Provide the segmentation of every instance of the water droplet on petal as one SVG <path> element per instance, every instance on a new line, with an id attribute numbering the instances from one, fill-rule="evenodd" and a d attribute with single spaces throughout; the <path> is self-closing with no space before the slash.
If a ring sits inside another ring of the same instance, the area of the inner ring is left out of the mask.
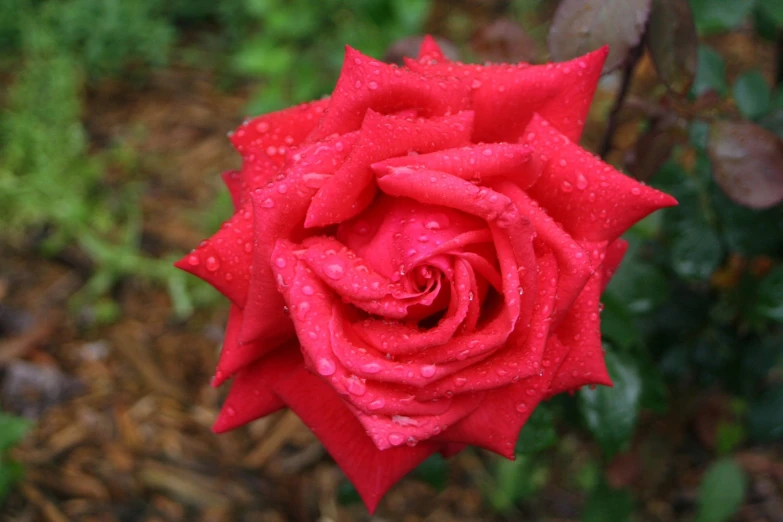
<path id="1" fill-rule="evenodd" d="M 588 180 L 582 173 L 578 173 L 576 185 L 579 190 L 583 190 L 587 188 L 588 184 Z"/>
<path id="2" fill-rule="evenodd" d="M 390 433 L 388 436 L 388 440 L 391 445 L 394 446 L 398 446 L 402 444 L 405 440 L 405 439 L 404 435 L 397 433 Z"/>
<path id="3" fill-rule="evenodd" d="M 382 366 L 379 364 L 375 362 L 370 362 L 362 366 L 362 370 L 366 373 L 373 374 L 380 372 L 382 370 Z"/>
<path id="4" fill-rule="evenodd" d="M 368 404 L 368 409 L 373 410 L 378 410 L 384 407 L 385 405 L 385 400 L 382 398 L 378 398 Z"/>
<path id="5" fill-rule="evenodd" d="M 516 405 L 516 410 L 521 413 L 525 413 L 529 407 L 524 403 L 521 402 Z"/>
<path id="6" fill-rule="evenodd" d="M 348 379 L 347 386 L 348 392 L 353 395 L 358 396 L 363 396 L 366 392 L 366 386 L 364 380 L 356 377 L 352 377 Z"/>
<path id="7" fill-rule="evenodd" d="M 220 267 L 220 263 L 218 259 L 213 256 L 211 256 L 206 259 L 206 264 L 205 262 L 206 269 L 213 272 L 218 270 Z"/>
<path id="8" fill-rule="evenodd" d="M 188 264 L 191 266 L 197 266 L 201 263 L 200 262 L 199 258 L 195 255 L 190 255 L 187 260 Z"/>
<path id="9" fill-rule="evenodd" d="M 306 285 L 302 287 L 302 293 L 309 296 L 314 295 L 315 291 L 313 287 L 308 285 Z"/>
<path id="10" fill-rule="evenodd" d="M 340 264 L 334 263 L 325 267 L 325 272 L 328 277 L 334 280 L 337 280 L 343 277 L 344 273 L 343 267 Z"/>
<path id="11" fill-rule="evenodd" d="M 325 358 L 321 358 L 316 362 L 317 371 L 320 375 L 325 376 L 330 376 L 334 374 L 336 370 L 335 364 L 332 360 Z"/>
<path id="12" fill-rule="evenodd" d="M 275 265 L 279 268 L 281 268 L 281 269 L 286 267 L 286 260 L 282 257 L 278 257 L 275 261 Z"/>
<path id="13" fill-rule="evenodd" d="M 435 375 L 436 371 L 436 367 L 433 365 L 425 365 L 427 366 L 422 366 L 420 370 L 421 375 L 426 378 L 429 378 Z"/>

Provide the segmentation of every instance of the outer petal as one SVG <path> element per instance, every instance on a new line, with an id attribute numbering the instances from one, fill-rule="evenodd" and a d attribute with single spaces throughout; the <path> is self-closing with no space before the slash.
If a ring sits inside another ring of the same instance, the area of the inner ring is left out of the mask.
<path id="1" fill-rule="evenodd" d="M 592 241 L 614 240 L 632 225 L 655 210 L 677 204 L 674 198 L 647 186 L 619 172 L 571 141 L 540 116 L 535 116 L 526 129 L 524 139 L 533 149 L 533 155 L 539 158 L 543 171 L 537 182 L 528 190 L 528 194 L 544 208 L 554 220 L 562 224 L 565 230 L 576 239 L 586 239 Z"/>
<path id="2" fill-rule="evenodd" d="M 552 380 L 546 396 L 550 397 L 562 392 L 576 390 L 584 385 L 590 384 L 611 385 L 611 380 L 606 369 L 600 331 L 599 304 L 602 276 L 596 273 L 589 281 L 552 337 L 570 350 Z"/>
<path id="3" fill-rule="evenodd" d="M 322 380 L 306 371 L 300 366 L 286 379 L 276 386 L 276 391 L 283 400 L 317 436 L 330 454 L 354 485 L 370 511 L 374 511 L 379 501 L 388 489 L 432 454 L 445 447 L 438 443 L 422 442 L 413 447 L 405 446 L 379 450 L 368 436 L 365 429 L 334 391 Z"/>
<path id="4" fill-rule="evenodd" d="M 423 63 L 435 61 L 447 61 L 447 59 L 443 53 L 435 39 L 430 35 L 426 35 L 423 40 L 421 45 L 417 59 Z"/>
<path id="5" fill-rule="evenodd" d="M 244 302 L 245 316 L 240 338 L 242 343 L 277 336 L 284 326 L 290 324 L 284 313 L 282 299 L 276 290 L 276 284 L 270 267 L 272 250 L 277 239 L 281 237 L 287 237 L 300 232 L 309 202 L 322 181 L 322 174 L 330 174 L 341 164 L 350 151 L 356 136 L 350 134 L 331 138 L 315 145 L 304 147 L 291 158 L 293 163 L 279 180 L 262 189 L 253 191 L 251 195 L 254 210 L 253 249 L 253 262 L 250 284 L 245 287 L 246 297 Z"/>
<path id="6" fill-rule="evenodd" d="M 286 378 L 302 364 L 296 345 L 292 343 L 275 353 L 263 358 L 244 368 L 237 376 L 232 383 L 230 392 L 213 427 L 213 432 L 222 433 L 231 430 L 283 408 L 286 404 L 275 394 L 275 388 L 278 382 Z"/>
<path id="7" fill-rule="evenodd" d="M 250 206 L 246 205 L 244 209 L 238 211 L 209 239 L 201 242 L 197 248 L 174 265 L 206 281 L 227 297 L 237 306 L 244 306 L 246 290 L 250 277 L 253 225 L 252 220 L 253 214 Z"/>
<path id="8" fill-rule="evenodd" d="M 231 142 L 239 153 L 244 157 L 252 154 L 259 155 L 265 155 L 279 166 L 283 164 L 286 149 L 301 144 L 317 125 L 329 103 L 329 99 L 322 99 L 260 116 L 246 121 L 230 136 Z"/>
<path id="9" fill-rule="evenodd" d="M 484 401 L 474 412 L 437 437 L 437 439 L 456 443 L 480 446 L 512 459 L 514 458 L 514 447 L 520 431 L 538 404 L 544 397 L 554 373 L 552 369 L 559 366 L 568 349 L 555 341 L 548 346 L 542 364 L 543 370 L 540 374 L 511 385 L 488 392 Z"/>
<path id="10" fill-rule="evenodd" d="M 472 86 L 471 106 L 477 113 L 473 137 L 474 142 L 513 142 L 518 140 L 534 113 L 539 113 L 570 140 L 575 142 L 579 139 L 608 49 L 605 47 L 577 59 L 566 62 L 534 66 L 523 64 L 514 66 L 504 65 L 466 65 L 448 62 L 435 65 L 426 65 L 410 60 L 406 63 L 412 70 L 465 78 Z"/>
<path id="11" fill-rule="evenodd" d="M 469 88 L 462 82 L 454 78 L 442 78 L 434 79 L 372 59 L 347 46 L 342 70 L 329 104 L 328 112 L 312 135 L 308 139 L 312 141 L 320 140 L 333 134 L 350 132 L 358 129 L 367 111 L 371 110 L 383 114 L 389 114 L 408 109 L 417 109 L 420 115 L 427 118 L 457 113 L 468 108 L 469 102 Z"/>

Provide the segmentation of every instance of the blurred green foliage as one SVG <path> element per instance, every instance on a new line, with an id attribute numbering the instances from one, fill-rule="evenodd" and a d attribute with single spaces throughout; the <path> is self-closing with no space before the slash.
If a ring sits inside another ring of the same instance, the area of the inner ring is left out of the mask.
<path id="1" fill-rule="evenodd" d="M 125 78 L 132 85 L 155 68 L 170 64 L 175 44 L 199 27 L 210 27 L 207 48 L 229 60 L 216 59 L 216 68 L 227 79 L 255 78 L 261 86 L 250 108 L 252 112 L 268 111 L 327 94 L 340 68 L 343 44 L 348 43 L 378 57 L 394 39 L 420 32 L 429 8 L 429 0 L 384 0 L 316 3 L 273 0 L 184 1 L 126 0 L 5 0 L 0 3 L 0 43 L 4 50 L 0 69 L 11 81 L 0 118 L 0 240 L 19 243 L 31 235 L 42 253 L 55 255 L 72 246 L 87 257 L 93 269 L 91 278 L 73 304 L 93 306 L 96 318 L 111 321 L 120 313 L 113 301 L 102 298 L 120 281 L 130 276 L 168 286 L 176 314 L 182 318 L 211 295 L 202 284 L 172 268 L 173 258 L 157 259 L 144 252 L 141 246 L 143 223 L 139 201 L 145 186 L 134 182 L 108 183 L 104 172 L 117 164 L 132 179 L 136 152 L 116 142 L 94 153 L 83 120 L 84 93 L 106 78 Z"/>
<path id="2" fill-rule="evenodd" d="M 30 428 L 31 423 L 25 419 L 11 415 L 0 411 L 0 506 L 9 494 L 12 487 L 22 478 L 23 472 L 22 466 L 9 455 L 9 451 L 20 442 Z"/>

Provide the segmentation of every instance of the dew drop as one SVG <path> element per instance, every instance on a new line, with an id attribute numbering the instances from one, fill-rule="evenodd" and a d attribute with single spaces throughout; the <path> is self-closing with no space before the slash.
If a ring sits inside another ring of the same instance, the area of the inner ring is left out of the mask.
<path id="1" fill-rule="evenodd" d="M 436 367 L 433 365 L 425 365 L 427 366 L 422 366 L 420 370 L 422 376 L 426 378 L 429 378 L 435 375 L 436 371 Z"/>
<path id="2" fill-rule="evenodd" d="M 385 405 L 385 400 L 382 398 L 378 398 L 368 404 L 368 409 L 373 410 L 378 410 L 384 407 Z"/>
<path id="3" fill-rule="evenodd" d="M 388 436 L 388 440 L 391 445 L 394 446 L 398 446 L 402 444 L 405 440 L 405 439 L 404 435 L 397 433 L 390 433 Z"/>
<path id="4" fill-rule="evenodd" d="M 561 185 L 561 190 L 566 193 L 569 193 L 573 191 L 573 186 L 570 182 L 566 181 L 563 181 Z"/>
<path id="5" fill-rule="evenodd" d="M 302 293 L 309 296 L 314 295 L 315 291 L 313 287 L 308 285 L 306 285 L 302 287 Z"/>
<path id="6" fill-rule="evenodd" d="M 212 272 L 217 271 L 220 267 L 220 263 L 218 259 L 213 256 L 211 256 L 207 258 L 205 263 L 206 269 Z"/>
<path id="7" fill-rule="evenodd" d="M 334 280 L 338 280 L 343 277 L 344 273 L 344 268 L 340 265 L 335 263 L 325 266 L 325 272 L 328 277 Z"/>
<path id="8" fill-rule="evenodd" d="M 281 268 L 281 269 L 286 267 L 286 260 L 282 257 L 278 257 L 275 261 L 275 265 L 279 268 Z"/>
<path id="9" fill-rule="evenodd" d="M 191 266 L 197 266 L 201 263 L 200 262 L 199 258 L 195 255 L 190 255 L 187 260 L 188 264 Z"/>
<path id="10" fill-rule="evenodd" d="M 379 364 L 375 362 L 369 362 L 371 363 L 367 363 L 362 366 L 362 370 L 366 373 L 370 374 L 374 374 L 379 372 L 382 370 L 382 366 Z"/>
<path id="11" fill-rule="evenodd" d="M 348 392 L 353 395 L 358 396 L 363 396 L 366 392 L 366 386 L 363 380 L 355 377 L 348 379 L 347 386 Z"/>
<path id="12" fill-rule="evenodd" d="M 306 316 L 310 309 L 310 305 L 308 302 L 304 301 L 298 304 L 297 313 L 297 317 L 301 320 L 303 320 Z"/>
<path id="13" fill-rule="evenodd" d="M 588 184 L 588 180 L 582 173 L 578 173 L 576 185 L 579 190 L 583 190 L 587 188 Z"/>
<path id="14" fill-rule="evenodd" d="M 330 376 L 334 374 L 336 370 L 336 366 L 332 360 L 326 358 L 322 358 L 317 361 L 317 371 L 320 375 L 325 376 Z"/>
<path id="15" fill-rule="evenodd" d="M 524 403 L 521 402 L 516 405 L 516 410 L 521 413 L 525 413 L 529 407 Z"/>

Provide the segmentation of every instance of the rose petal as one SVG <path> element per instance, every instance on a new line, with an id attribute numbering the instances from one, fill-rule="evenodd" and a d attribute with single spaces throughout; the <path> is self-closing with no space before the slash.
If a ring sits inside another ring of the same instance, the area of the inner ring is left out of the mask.
<path id="1" fill-rule="evenodd" d="M 487 231 L 472 233 L 485 227 L 481 220 L 452 209 L 424 204 L 408 199 L 394 198 L 382 195 L 357 219 L 341 224 L 336 235 L 339 241 L 347 246 L 377 272 L 392 280 L 400 279 L 400 271 L 408 271 L 413 267 L 424 262 L 432 263 L 434 258 L 450 249 L 463 250 L 473 243 L 492 240 Z"/>
<path id="2" fill-rule="evenodd" d="M 538 113 L 574 143 L 579 140 L 608 49 L 604 47 L 579 58 L 565 62 L 533 66 L 525 64 L 513 65 L 468 65 L 452 62 L 424 65 L 413 60 L 405 61 L 411 70 L 465 78 L 472 86 L 471 108 L 476 111 L 473 142 L 517 142 L 534 113 Z"/>
<path id="3" fill-rule="evenodd" d="M 422 203 L 447 207 L 462 211 L 488 221 L 512 219 L 511 215 L 516 212 L 509 198 L 491 189 L 481 187 L 452 175 L 437 171 L 432 171 L 424 169 L 418 170 L 402 167 L 378 179 L 378 184 L 382 191 L 393 196 L 410 198 Z"/>
<path id="4" fill-rule="evenodd" d="M 373 164 L 372 168 L 379 177 L 394 173 L 397 168 L 404 167 L 444 172 L 469 181 L 479 182 L 499 177 L 506 177 L 513 180 L 523 189 L 532 185 L 540 173 L 539 169 L 529 168 L 530 151 L 526 145 L 520 144 L 499 143 L 497 144 L 481 144 L 413 156 L 403 156 L 392 158 Z"/>
<path id="5" fill-rule="evenodd" d="M 292 159 L 292 165 L 286 171 L 286 175 L 263 189 L 253 191 L 251 197 L 254 210 L 253 249 L 253 259 L 250 281 L 246 286 L 244 306 L 245 316 L 240 338 L 243 343 L 267 338 L 278 333 L 283 325 L 291 325 L 283 310 L 283 300 L 276 291 L 276 285 L 270 265 L 274 239 L 281 237 L 290 237 L 303 223 L 307 206 L 318 185 L 319 178 L 313 178 L 313 173 L 331 173 L 344 161 L 356 138 L 355 133 L 331 138 L 315 145 L 302 147 Z"/>
<path id="6" fill-rule="evenodd" d="M 553 378 L 547 393 L 548 397 L 567 391 L 576 390 L 584 385 L 591 384 L 611 385 L 611 380 L 606 370 L 600 332 L 599 303 L 601 289 L 602 275 L 598 273 L 592 276 L 553 335 L 558 341 L 569 349 L 568 353 Z"/>
<path id="7" fill-rule="evenodd" d="M 435 79 L 372 59 L 347 46 L 342 70 L 335 89 L 331 97 L 327 112 L 318 127 L 308 139 L 312 141 L 321 140 L 336 133 L 341 134 L 357 130 L 368 111 L 374 111 L 381 114 L 389 114 L 407 109 L 418 109 L 421 116 L 428 118 L 457 113 L 469 107 L 469 88 L 462 82 L 454 78 L 441 78 Z"/>
<path id="8" fill-rule="evenodd" d="M 603 264 L 601 294 L 605 290 L 607 286 L 621 262 L 628 248 L 628 242 L 622 239 L 618 239 L 607 246 L 606 255 Z"/>
<path id="9" fill-rule="evenodd" d="M 320 279 L 345 301 L 368 312 L 388 318 L 404 318 L 409 316 L 409 308 L 416 305 L 431 306 L 436 299 L 441 288 L 439 280 L 430 288 L 424 291 L 408 292 L 403 285 L 395 283 L 376 273 L 351 251 L 335 240 L 327 237 L 315 237 L 307 240 L 303 245 L 306 249 L 301 258 Z"/>
<path id="10" fill-rule="evenodd" d="M 468 144 L 474 115 L 468 111 L 453 115 L 429 119 L 408 120 L 392 116 L 386 116 L 368 110 L 359 131 L 359 137 L 353 150 L 345 162 L 315 195 L 308 210 L 305 226 L 309 228 L 339 223 L 357 215 L 371 203 L 375 192 L 371 165 L 386 158 L 413 153 L 422 153 Z"/>
<path id="11" fill-rule="evenodd" d="M 593 241 L 614 240 L 632 225 L 655 210 L 677 204 L 674 198 L 647 186 L 619 172 L 571 141 L 540 116 L 535 116 L 525 131 L 524 141 L 532 147 L 534 156 L 540 156 L 543 171 L 537 182 L 528 190 L 528 194 L 541 205 L 554 220 L 562 224 L 564 229 L 576 239 L 585 239 Z"/>
<path id="12" fill-rule="evenodd" d="M 542 373 L 516 383 L 486 393 L 485 398 L 481 405 L 470 414 L 434 439 L 483 447 L 511 459 L 515 457 L 514 447 L 520 431 L 538 404 L 543 399 L 553 375 L 553 368 L 559 365 L 568 350 L 556 341 L 548 344 L 544 360 Z"/>
<path id="13" fill-rule="evenodd" d="M 222 433 L 236 428 L 257 419 L 275 412 L 286 406 L 283 402 L 275 393 L 275 384 L 292 372 L 301 361 L 296 344 L 290 343 L 276 352 L 253 363 L 242 369 L 232 383 L 230 391 L 213 426 L 213 432 Z"/>
<path id="14" fill-rule="evenodd" d="M 405 446 L 379 450 L 367 434 L 365 429 L 336 393 L 323 381 L 298 366 L 288 378 L 276 384 L 276 392 L 315 434 L 355 487 L 371 513 L 387 490 L 432 454 L 444 447 L 439 443 L 422 442 L 413 447 Z"/>
<path id="15" fill-rule="evenodd" d="M 439 415 L 415 416 L 402 415 L 382 416 L 372 413 L 366 413 L 360 410 L 352 409 L 355 414 L 378 449 L 384 450 L 405 444 L 413 446 L 432 437 L 437 435 L 454 423 L 472 412 L 482 402 L 484 393 L 471 393 L 461 395 L 450 400 L 450 407 Z"/>
<path id="16" fill-rule="evenodd" d="M 287 333 L 282 337 L 265 342 L 257 341 L 246 343 L 239 342 L 241 325 L 244 321 L 243 312 L 238 306 L 232 305 L 229 312 L 229 317 L 217 367 L 212 383 L 215 388 L 234 375 L 241 369 L 259 359 L 278 347 L 283 340 L 288 337 Z"/>
<path id="17" fill-rule="evenodd" d="M 264 155 L 281 167 L 285 156 L 279 153 L 281 147 L 286 148 L 299 145 L 316 127 L 329 104 L 329 99 L 322 99 L 317 101 L 306 103 L 279 111 L 263 115 L 249 120 L 242 124 L 230 137 L 232 143 L 237 151 L 244 157 L 250 154 Z"/>
<path id="18" fill-rule="evenodd" d="M 430 35 L 425 35 L 420 47 L 417 59 L 423 62 L 434 62 L 447 61 L 447 60 L 436 40 Z"/>
<path id="19" fill-rule="evenodd" d="M 529 326 L 525 327 L 518 323 L 502 349 L 490 357 L 463 370 L 458 371 L 439 381 L 416 392 L 417 399 L 423 401 L 448 394 L 492 390 L 539 374 L 550 325 L 550 318 L 554 305 L 557 285 L 550 282 L 558 276 L 557 264 L 553 255 L 549 254 L 539 258 L 537 274 L 538 282 L 536 286 L 525 291 L 536 295 L 536 302 Z"/>
<path id="20" fill-rule="evenodd" d="M 557 225 L 553 219 L 546 213 L 518 187 L 510 182 L 499 181 L 491 185 L 499 192 L 509 197 L 519 212 L 533 223 L 538 239 L 544 242 L 555 254 L 559 267 L 559 272 L 555 316 L 559 316 L 567 310 L 582 290 L 585 284 L 594 271 L 594 267 L 590 264 L 590 257 L 578 243 Z"/>
<path id="21" fill-rule="evenodd" d="M 207 282 L 232 301 L 237 306 L 244 306 L 246 291 L 250 276 L 252 244 L 248 240 L 253 234 L 253 210 L 248 204 L 244 209 L 237 211 L 211 238 L 201 242 L 197 248 L 176 263 L 175 266 L 200 278 Z"/>
<path id="22" fill-rule="evenodd" d="M 455 263 L 454 281 L 451 287 L 451 297 L 448 309 L 436 326 L 423 330 L 417 324 L 393 323 L 385 319 L 379 319 L 369 318 L 352 325 L 354 331 L 361 339 L 381 353 L 396 356 L 406 355 L 446 343 L 454 336 L 467 315 L 469 302 L 468 294 L 470 286 L 470 270 L 465 263 Z M 461 293 L 457 288 L 463 287 Z"/>
<path id="23" fill-rule="evenodd" d="M 235 211 L 238 211 L 242 206 L 242 183 L 240 171 L 230 170 L 232 171 L 227 171 L 221 174 L 221 178 L 229 191 Z"/>

